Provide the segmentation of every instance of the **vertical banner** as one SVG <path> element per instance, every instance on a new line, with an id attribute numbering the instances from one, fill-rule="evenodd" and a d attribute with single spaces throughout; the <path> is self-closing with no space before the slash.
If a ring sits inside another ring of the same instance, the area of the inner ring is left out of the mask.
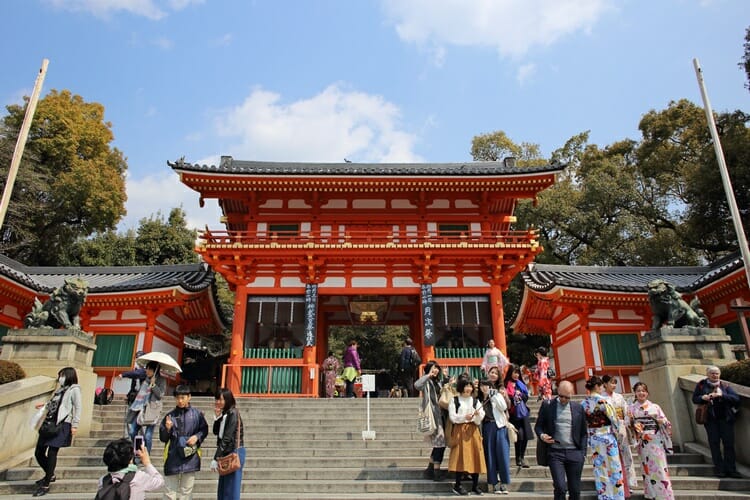
<path id="1" fill-rule="evenodd" d="M 305 346 L 307 347 L 314 346 L 316 341 L 316 323 L 317 313 L 318 291 L 318 285 L 307 283 L 305 291 Z"/>
<path id="2" fill-rule="evenodd" d="M 435 342 L 433 315 L 432 284 L 421 284 L 421 299 L 424 336 L 424 346 L 434 346 Z"/>

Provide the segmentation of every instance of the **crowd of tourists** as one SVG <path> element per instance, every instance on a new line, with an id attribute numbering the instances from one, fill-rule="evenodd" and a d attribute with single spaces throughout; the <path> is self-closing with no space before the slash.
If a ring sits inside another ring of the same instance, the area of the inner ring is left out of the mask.
<path id="1" fill-rule="evenodd" d="M 571 382 L 564 380 L 559 383 L 556 398 L 542 383 L 542 403 L 532 432 L 527 403 L 530 393 L 524 381 L 521 367 L 511 364 L 501 353 L 482 365 L 484 378 L 476 381 L 466 373 L 453 378 L 434 360 L 426 364 L 423 376 L 416 380 L 415 388 L 421 392 L 420 417 L 431 415 L 432 426 L 422 430 L 433 449 L 423 477 L 439 481 L 449 476 L 453 481 L 452 492 L 457 495 L 483 495 L 485 490 L 479 486 L 480 475 L 486 475 L 486 492 L 505 496 L 512 481 L 510 450 L 514 446 L 516 471 L 530 466 L 525 456 L 528 441 L 537 438 L 537 464 L 549 468 L 556 500 L 579 499 L 581 494 L 581 477 L 585 460 L 589 459 L 592 466 L 597 498 L 601 500 L 629 499 L 637 485 L 640 474 L 644 499 L 674 499 L 667 458 L 673 453 L 671 424 L 661 407 L 649 399 L 648 385 L 638 381 L 633 387 L 634 398 L 630 403 L 617 390 L 617 379 L 612 376 L 592 376 L 586 383 L 587 395 L 580 401 L 573 401 L 575 389 Z M 734 448 L 734 421 L 740 398 L 727 383 L 720 382 L 720 369 L 714 366 L 707 368 L 707 378 L 697 384 L 692 402 L 706 407 L 705 424 L 716 474 L 720 477 L 741 477 L 736 468 Z M 441 469 L 446 449 L 450 449 L 447 474 Z"/>

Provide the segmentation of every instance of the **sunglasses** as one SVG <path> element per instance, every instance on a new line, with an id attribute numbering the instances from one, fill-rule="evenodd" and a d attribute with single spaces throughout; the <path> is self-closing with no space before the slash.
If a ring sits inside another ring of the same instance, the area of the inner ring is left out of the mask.
<path id="1" fill-rule="evenodd" d="M 558 396 L 559 399 L 563 399 L 570 400 L 571 398 L 571 396 L 559 395 Z"/>

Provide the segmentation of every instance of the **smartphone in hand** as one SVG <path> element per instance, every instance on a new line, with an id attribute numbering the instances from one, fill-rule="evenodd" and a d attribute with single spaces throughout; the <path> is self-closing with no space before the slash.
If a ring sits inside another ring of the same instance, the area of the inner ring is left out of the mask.
<path id="1" fill-rule="evenodd" d="M 134 439 L 134 452 L 135 456 L 139 456 L 141 448 L 144 446 L 144 437 L 140 435 L 136 435 Z"/>

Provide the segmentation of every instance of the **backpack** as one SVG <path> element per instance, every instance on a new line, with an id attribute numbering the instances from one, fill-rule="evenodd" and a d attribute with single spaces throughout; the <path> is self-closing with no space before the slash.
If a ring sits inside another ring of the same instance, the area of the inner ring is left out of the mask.
<path id="1" fill-rule="evenodd" d="M 95 394 L 94 403 L 98 405 L 108 405 L 112 402 L 114 397 L 114 393 L 112 389 L 106 388 L 101 388 L 101 387 L 96 390 Z"/>
<path id="2" fill-rule="evenodd" d="M 410 359 L 411 367 L 414 368 L 418 367 L 421 363 L 422 361 L 419 355 L 416 350 L 412 347 L 410 355 Z"/>
<path id="3" fill-rule="evenodd" d="M 95 500 L 130 500 L 130 482 L 134 479 L 135 472 L 128 472 L 123 477 L 121 481 L 113 483 L 111 473 L 103 477 L 101 489 L 96 493 Z"/>

